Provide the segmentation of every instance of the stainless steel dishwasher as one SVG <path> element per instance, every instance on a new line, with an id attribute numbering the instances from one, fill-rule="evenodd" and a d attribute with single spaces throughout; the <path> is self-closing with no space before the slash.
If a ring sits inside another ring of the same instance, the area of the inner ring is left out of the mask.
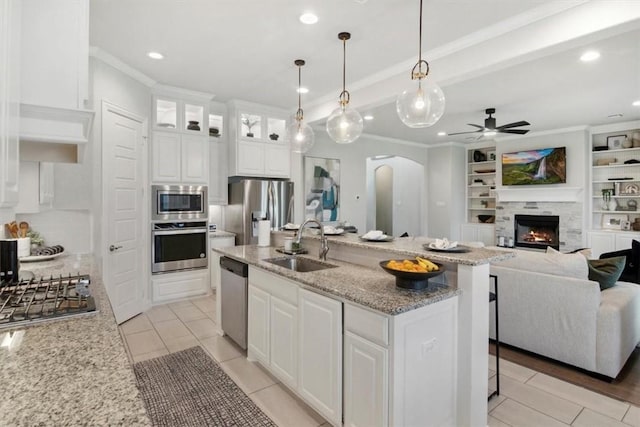
<path id="1" fill-rule="evenodd" d="M 247 350 L 247 304 L 248 282 L 248 265 L 230 258 L 224 256 L 220 258 L 221 276 L 221 326 L 223 331 L 227 335 L 243 349 Z"/>

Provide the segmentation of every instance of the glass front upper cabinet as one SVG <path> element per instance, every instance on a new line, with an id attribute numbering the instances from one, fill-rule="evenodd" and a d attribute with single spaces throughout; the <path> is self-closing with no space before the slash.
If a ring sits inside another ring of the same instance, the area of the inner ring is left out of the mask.
<path id="1" fill-rule="evenodd" d="M 262 120 L 261 116 L 257 115 L 248 114 L 242 113 L 240 122 L 241 128 L 241 136 L 251 138 L 262 139 Z"/>
<path id="2" fill-rule="evenodd" d="M 267 133 L 270 141 L 282 141 L 284 137 L 286 129 L 286 121 L 281 119 L 272 118 L 268 118 L 267 121 L 268 126 Z"/>
<path id="3" fill-rule="evenodd" d="M 203 127 L 206 127 L 206 123 L 204 123 L 204 106 L 186 103 L 184 105 L 184 130 L 191 131 L 199 132 L 203 132 Z"/>
<path id="4" fill-rule="evenodd" d="M 177 121 L 178 117 L 177 113 L 177 109 L 178 103 L 175 101 L 166 100 L 162 99 L 156 99 L 156 126 L 160 128 L 176 129 L 178 124 Z"/>
<path id="5" fill-rule="evenodd" d="M 210 137 L 219 137 L 223 135 L 223 116 L 215 114 L 209 114 L 209 127 L 208 132 Z"/>

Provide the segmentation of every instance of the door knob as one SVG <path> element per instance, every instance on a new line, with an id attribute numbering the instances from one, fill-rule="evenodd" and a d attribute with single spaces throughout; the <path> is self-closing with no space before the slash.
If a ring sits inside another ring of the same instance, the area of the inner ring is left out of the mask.
<path id="1" fill-rule="evenodd" d="M 123 247 L 120 245 L 117 246 L 111 245 L 110 244 L 109 249 L 112 252 L 121 248 Z"/>

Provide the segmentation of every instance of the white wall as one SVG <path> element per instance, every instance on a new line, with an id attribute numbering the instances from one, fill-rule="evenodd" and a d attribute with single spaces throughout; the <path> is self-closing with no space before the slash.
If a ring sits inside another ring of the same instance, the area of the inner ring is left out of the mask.
<path id="1" fill-rule="evenodd" d="M 367 202 L 366 169 L 366 158 L 381 155 L 394 155 L 408 158 L 424 165 L 427 159 L 427 148 L 418 144 L 400 142 L 368 135 L 364 135 L 351 144 L 337 144 L 330 139 L 324 129 L 315 129 L 315 144 L 305 155 L 317 157 L 340 159 L 341 163 L 341 171 L 340 220 L 349 222 L 357 227 L 359 232 L 366 232 Z M 295 184 L 295 221 L 299 222 L 304 216 L 304 191 L 303 168 L 302 164 L 303 156 L 293 155 L 292 178 Z M 426 231 L 426 216 L 421 217 L 422 228 Z M 423 193 L 423 198 L 427 198 Z"/>
<path id="2" fill-rule="evenodd" d="M 103 243 L 101 238 L 102 222 L 102 151 L 101 128 L 102 124 L 101 109 L 103 100 L 136 114 L 141 117 L 150 118 L 151 104 L 151 93 L 150 88 L 98 59 L 91 56 L 89 65 L 90 69 L 90 106 L 96 113 L 94 121 L 91 144 L 92 190 L 92 210 L 94 218 L 92 226 L 94 239 L 93 252 L 99 258 L 103 254 Z"/>
<path id="3" fill-rule="evenodd" d="M 465 161 L 466 151 L 464 147 L 456 144 L 447 144 L 433 147 L 429 149 L 428 169 L 428 234 L 432 237 L 444 237 L 454 240 L 460 240 L 461 225 L 465 220 Z"/>
<path id="4" fill-rule="evenodd" d="M 34 214 L 23 214 L 17 215 L 17 221 L 27 221 L 31 228 L 39 233 L 45 240 L 44 244 L 48 246 L 57 245 L 62 245 L 66 252 L 74 254 L 91 252 L 91 236 L 90 231 L 92 218 L 89 212 L 84 210 L 52 210 L 50 211 Z"/>

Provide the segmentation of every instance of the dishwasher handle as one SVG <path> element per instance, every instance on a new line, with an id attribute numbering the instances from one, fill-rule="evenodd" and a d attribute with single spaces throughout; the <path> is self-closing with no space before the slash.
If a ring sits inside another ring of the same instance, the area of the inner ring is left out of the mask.
<path id="1" fill-rule="evenodd" d="M 248 277 L 248 265 L 246 264 L 231 258 L 224 256 L 220 258 L 220 268 L 226 270 L 236 275 L 244 278 Z"/>

